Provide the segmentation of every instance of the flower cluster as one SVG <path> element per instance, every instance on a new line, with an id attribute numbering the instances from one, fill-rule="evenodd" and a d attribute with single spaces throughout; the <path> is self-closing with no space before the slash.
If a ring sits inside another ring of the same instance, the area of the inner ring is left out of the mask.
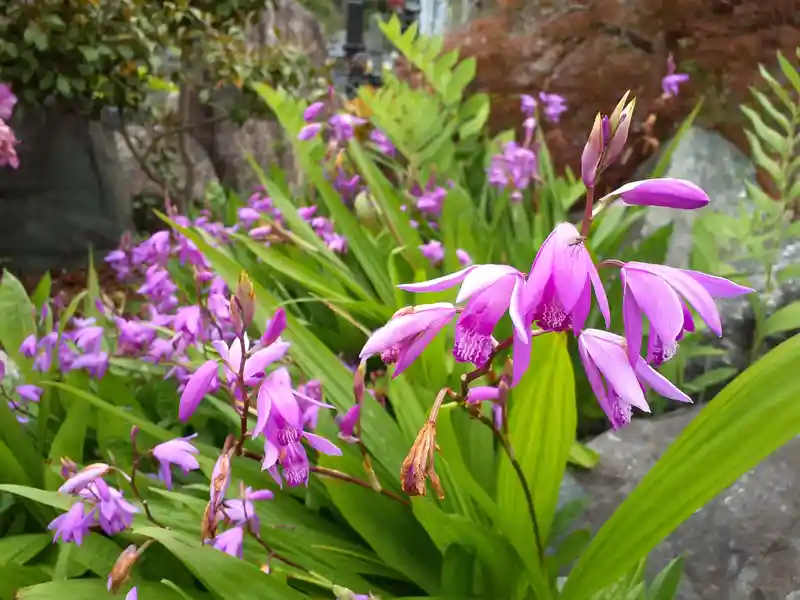
<path id="1" fill-rule="evenodd" d="M 17 101 L 17 97 L 7 84 L 0 83 L 0 167 L 4 167 L 9 166 L 15 169 L 19 167 L 19 160 L 16 151 L 16 146 L 19 143 L 13 131 L 8 124 Z"/>
<path id="2" fill-rule="evenodd" d="M 581 232 L 572 223 L 559 223 L 540 247 L 527 274 L 505 265 L 472 265 L 454 273 L 424 282 L 398 286 L 403 290 L 420 293 L 439 292 L 459 285 L 455 304 L 444 302 L 407 307 L 399 311 L 369 338 L 361 352 L 362 360 L 378 353 L 386 364 L 395 364 L 394 377 L 409 367 L 436 335 L 453 321 L 456 327 L 452 354 L 457 362 L 471 363 L 477 369 L 486 368 L 501 349 L 512 346 L 511 376 L 502 378 L 501 386 L 514 387 L 528 369 L 533 336 L 555 332 L 572 332 L 578 339 L 578 348 L 591 386 L 614 429 L 629 423 L 633 407 L 649 412 L 644 393 L 645 386 L 670 399 L 687 402 L 691 399 L 653 369 L 673 357 L 684 333 L 696 329 L 691 307 L 712 332 L 721 335 L 721 322 L 713 298 L 729 298 L 754 291 L 721 278 L 694 271 L 649 264 L 608 260 L 600 266 L 619 267 L 623 293 L 624 337 L 585 326 L 594 300 L 608 328 L 612 319 L 605 289 L 586 243 L 591 218 L 611 202 L 617 199 L 626 204 L 695 209 L 709 204 L 708 196 L 693 183 L 672 179 L 657 179 L 630 183 L 602 198 L 592 212 L 593 195 L 587 195 L 587 211 Z M 627 94 L 610 118 L 598 116 L 584 154 L 592 157 L 584 162 L 584 181 L 593 181 L 623 148 L 634 102 L 626 104 Z M 502 404 L 505 393 L 475 387 L 465 399 L 467 403 L 487 400 Z M 513 336 L 501 343 L 492 336 L 499 321 L 507 312 L 513 325 Z M 648 346 L 642 357 L 643 316 L 649 323 Z"/>

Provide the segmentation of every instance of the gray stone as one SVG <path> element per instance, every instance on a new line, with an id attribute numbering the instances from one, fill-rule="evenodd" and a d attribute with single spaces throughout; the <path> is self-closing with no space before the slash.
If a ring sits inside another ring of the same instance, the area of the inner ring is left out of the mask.
<path id="1" fill-rule="evenodd" d="M 663 176 L 684 179 L 696 184 L 705 190 L 711 199 L 708 207 L 693 211 L 685 211 L 659 207 L 648 208 L 641 233 L 645 238 L 654 231 L 672 223 L 673 229 L 665 264 L 681 268 L 688 268 L 693 242 L 692 232 L 695 221 L 705 211 L 721 212 L 732 215 L 737 214 L 742 203 L 748 204 L 744 180 L 755 181 L 756 173 L 753 164 L 745 155 L 719 134 L 697 127 L 692 127 L 683 136 L 672 154 L 671 164 Z"/>
<path id="2" fill-rule="evenodd" d="M 89 246 L 100 252 L 116 247 L 121 234 L 131 227 L 131 202 L 123 178 L 113 132 L 100 122 L 51 108 L 30 108 L 18 106 L 11 124 L 21 142 L 17 148 L 20 161 L 19 169 L 0 169 L 0 256 L 15 269 L 31 272 L 86 264 Z"/>
<path id="3" fill-rule="evenodd" d="M 676 555 L 685 554 L 685 582 L 678 596 L 679 600 L 766 600 L 795 599 L 800 589 L 800 437 L 776 452 L 693 515 L 652 552 L 649 565 L 655 573 Z M 638 483 L 674 439 L 697 414 L 696 408 L 678 410 L 658 419 L 636 419 L 625 429 L 600 435 L 587 445 L 601 454 L 601 461 L 594 470 L 577 472 L 570 476 L 569 492 L 573 498 L 584 496 L 590 498 L 585 518 L 591 531 L 596 531 Z M 581 487 L 576 491 L 575 482 Z"/>

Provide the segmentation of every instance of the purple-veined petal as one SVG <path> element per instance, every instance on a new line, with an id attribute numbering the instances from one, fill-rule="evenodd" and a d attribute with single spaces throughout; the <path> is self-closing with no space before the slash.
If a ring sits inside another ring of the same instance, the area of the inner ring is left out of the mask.
<path id="1" fill-rule="evenodd" d="M 636 362 L 635 369 L 637 376 L 653 389 L 657 393 L 663 397 L 678 401 L 690 403 L 692 402 L 691 398 L 675 386 L 667 379 L 657 371 L 647 364 L 643 358 L 639 357 L 638 361 Z"/>
<path id="2" fill-rule="evenodd" d="M 265 329 L 264 335 L 262 336 L 261 343 L 268 346 L 274 343 L 280 336 L 287 327 L 287 317 L 284 308 L 277 308 L 272 318 L 268 323 Z"/>
<path id="3" fill-rule="evenodd" d="M 557 245 L 554 250 L 555 254 L 553 258 L 553 274 L 558 299 L 566 313 L 571 313 L 584 288 L 586 282 L 589 277 L 587 267 L 591 260 L 586 249 L 582 243 L 574 243 L 580 234 L 572 224 L 566 223 L 560 223 L 555 230 L 556 236 L 555 241 Z"/>
<path id="4" fill-rule="evenodd" d="M 382 352 L 388 348 L 413 336 L 420 332 L 428 329 L 432 324 L 437 323 L 446 316 L 448 321 L 456 312 L 455 306 L 450 303 L 435 303 L 427 305 L 421 305 L 411 308 L 412 312 L 393 317 L 387 324 L 374 332 L 364 345 L 359 357 L 363 359 L 373 354 Z"/>
<path id="5" fill-rule="evenodd" d="M 303 436 L 312 448 L 327 455 L 334 456 L 338 456 L 342 455 L 342 451 L 335 445 L 324 437 L 310 433 L 304 431 Z"/>
<path id="6" fill-rule="evenodd" d="M 463 281 L 469 272 L 479 267 L 474 265 L 458 271 L 428 281 L 408 284 L 401 284 L 397 286 L 400 289 L 412 292 L 433 292 L 446 290 L 459 284 Z"/>
<path id="7" fill-rule="evenodd" d="M 265 431 L 267 424 L 269 415 L 271 411 L 272 399 L 269 393 L 267 379 L 260 384 L 257 396 L 257 420 L 253 431 L 252 436 L 255 437 L 261 434 Z"/>
<path id="8" fill-rule="evenodd" d="M 74 475 L 59 487 L 58 491 L 62 493 L 69 493 L 73 494 L 79 492 L 91 483 L 107 474 L 111 468 L 108 464 L 102 463 L 95 463 L 86 467 Z"/>
<path id="9" fill-rule="evenodd" d="M 392 377 L 395 378 L 414 362 L 424 349 L 443 328 L 450 322 L 455 311 L 446 318 L 442 317 L 437 321 L 431 323 L 423 333 L 402 349 L 398 356 L 394 372 Z"/>
<path id="10" fill-rule="evenodd" d="M 616 335 L 614 343 L 593 335 L 596 330 L 589 329 L 581 336 L 592 360 L 600 371 L 611 388 L 626 402 L 646 412 L 651 412 L 633 368 L 630 364 L 626 353 L 623 348 L 624 339 Z"/>
<path id="11" fill-rule="evenodd" d="M 209 360 L 202 365 L 189 379 L 182 393 L 179 404 L 179 419 L 185 422 L 196 410 L 200 402 L 211 387 L 213 381 L 217 374 L 218 366 L 217 361 L 213 360 Z"/>
<path id="12" fill-rule="evenodd" d="M 488 386 L 476 386 L 469 389 L 466 400 L 469 403 L 475 403 L 488 400 L 490 401 L 498 399 L 500 394 L 499 388 Z"/>
<path id="13" fill-rule="evenodd" d="M 722 327 L 718 311 L 712 297 L 699 282 L 681 270 L 659 265 L 646 265 L 649 269 L 664 278 L 680 295 L 684 297 L 708 326 L 720 338 L 722 334 Z"/>
<path id="14" fill-rule="evenodd" d="M 754 292 L 753 288 L 748 287 L 737 284 L 724 278 L 711 275 L 697 271 L 691 270 L 682 270 L 682 272 L 696 281 L 714 298 L 731 298 Z"/>
<path id="15" fill-rule="evenodd" d="M 494 285 L 501 279 L 515 274 L 519 275 L 518 271 L 512 267 L 504 265 L 478 265 L 466 275 L 456 299 L 457 303 L 464 302 L 487 288 Z"/>
<path id="16" fill-rule="evenodd" d="M 524 278 L 521 275 L 517 278 L 512 292 L 509 307 L 509 315 L 516 332 L 521 336 L 529 335 L 531 324 L 525 322 L 526 307 L 524 303 L 525 299 L 525 289 L 526 283 Z"/>
<path id="17" fill-rule="evenodd" d="M 330 409 L 335 409 L 336 407 L 330 404 L 324 403 L 313 398 L 296 390 L 293 390 L 293 395 L 297 398 L 301 399 L 317 407 L 329 408 Z"/>
<path id="18" fill-rule="evenodd" d="M 583 290 L 572 309 L 572 328 L 576 336 L 579 335 L 583 328 L 590 312 L 591 308 L 591 285 L 588 279 L 585 282 Z"/>
<path id="19" fill-rule="evenodd" d="M 702 188 L 686 180 L 671 178 L 657 178 L 653 179 L 631 182 L 624 185 L 610 194 L 619 197 L 623 203 L 630 205 L 656 206 L 690 210 L 701 208 L 709 204 L 709 197 Z"/>
<path id="20" fill-rule="evenodd" d="M 592 263 L 591 258 L 587 252 L 587 257 L 589 264 L 587 268 L 599 309 L 604 319 L 606 327 L 609 328 L 611 322 L 610 309 L 606 293 L 601 279 L 594 264 Z"/>
<path id="21" fill-rule="evenodd" d="M 648 270 L 638 269 L 627 265 L 621 270 L 625 271 L 627 288 L 635 298 L 640 309 L 647 317 L 653 326 L 658 336 L 663 340 L 671 342 L 675 340 L 682 331 L 684 322 L 682 302 L 672 287 L 661 277 L 652 273 Z"/>
<path id="22" fill-rule="evenodd" d="M 264 458 L 262 462 L 262 470 L 266 470 L 271 468 L 277 463 L 279 456 L 279 451 L 276 445 L 266 439 L 264 446 Z M 279 479 L 277 483 L 280 483 Z"/>
<path id="23" fill-rule="evenodd" d="M 275 342 L 267 347 L 257 351 L 245 361 L 244 376 L 246 382 L 262 374 L 268 365 L 284 357 L 290 346 L 289 342 Z"/>
<path id="24" fill-rule="evenodd" d="M 551 232 L 539 249 L 531 267 L 527 280 L 525 288 L 525 296 L 524 303 L 527 311 L 538 305 L 546 285 L 552 275 L 554 256 L 554 247 L 553 240 L 555 232 Z"/>
<path id="25" fill-rule="evenodd" d="M 584 341 L 582 334 L 578 342 L 579 353 L 589 382 L 592 389 L 601 406 L 605 410 L 608 403 L 606 388 L 599 370 L 597 366 L 592 359 Z"/>
<path id="26" fill-rule="evenodd" d="M 628 287 L 626 273 L 623 268 L 620 272 L 621 283 L 623 291 L 622 307 L 623 319 L 623 323 L 628 351 L 629 362 L 634 366 L 641 352 L 643 330 L 642 329 L 642 313 L 634 295 Z M 653 343 L 654 339 L 652 335 L 649 343 Z"/>
<path id="27" fill-rule="evenodd" d="M 267 390 L 271 397 L 272 408 L 278 412 L 286 421 L 291 427 L 300 427 L 301 419 L 301 414 L 299 406 L 295 399 L 291 385 L 291 378 L 289 372 L 284 366 L 271 373 L 262 385 L 267 385 Z"/>

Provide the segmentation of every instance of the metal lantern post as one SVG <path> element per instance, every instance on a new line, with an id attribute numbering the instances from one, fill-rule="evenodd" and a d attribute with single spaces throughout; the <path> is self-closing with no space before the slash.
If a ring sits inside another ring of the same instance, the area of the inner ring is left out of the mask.
<path id="1" fill-rule="evenodd" d="M 343 49 L 348 70 L 347 81 L 345 90 L 347 97 L 355 97 L 358 88 L 363 83 L 366 69 L 366 59 L 364 39 L 364 24 L 365 8 L 363 0 L 346 0 L 345 10 L 346 26 L 346 36 Z"/>

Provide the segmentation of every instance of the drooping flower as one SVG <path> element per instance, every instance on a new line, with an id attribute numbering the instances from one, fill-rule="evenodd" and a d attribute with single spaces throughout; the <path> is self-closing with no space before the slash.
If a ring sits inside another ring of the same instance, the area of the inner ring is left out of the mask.
<path id="1" fill-rule="evenodd" d="M 578 332 L 582 329 L 591 307 L 592 288 L 607 327 L 610 326 L 610 312 L 607 298 L 596 268 L 576 228 L 571 223 L 560 223 L 551 233 L 541 246 L 531 267 L 526 286 L 525 304 L 526 312 L 530 312 L 533 320 L 544 330 L 565 331 L 571 329 Z"/>
<path id="2" fill-rule="evenodd" d="M 465 267 L 473 264 L 473 261 L 471 257 L 465 250 L 461 249 L 456 249 L 456 255 L 457 259 L 461 265 Z"/>
<path id="3" fill-rule="evenodd" d="M 9 85 L 0 82 L 0 120 L 7 121 L 11 118 L 14 108 L 18 100 L 16 95 L 12 91 Z"/>
<path id="4" fill-rule="evenodd" d="M 458 362 L 471 362 L 477 367 L 483 366 L 491 355 L 496 345 L 496 341 L 492 336 L 495 327 L 510 306 L 513 298 L 521 302 L 524 282 L 524 275 L 512 267 L 504 265 L 473 265 L 457 272 L 422 283 L 404 284 L 397 287 L 406 291 L 419 292 L 438 292 L 461 284 L 456 303 L 466 302 L 465 308 L 458 317 L 453 354 Z"/>
<path id="5" fill-rule="evenodd" d="M 407 368 L 442 329 L 450 322 L 458 311 L 452 303 L 435 303 L 431 304 L 406 307 L 397 311 L 387 323 L 371 335 L 360 352 L 360 359 L 363 360 L 372 355 L 378 353 L 386 364 L 396 364 L 394 378 Z"/>
<path id="6" fill-rule="evenodd" d="M 722 333 L 720 317 L 713 298 L 730 298 L 754 292 L 752 288 L 739 285 L 726 279 L 695 271 L 637 262 L 628 262 L 622 267 L 620 275 L 623 288 L 623 317 L 630 364 L 637 364 L 641 349 L 642 327 L 642 312 L 650 322 L 649 344 L 646 362 L 658 365 L 670 359 L 677 351 L 677 343 L 683 336 L 684 331 L 694 331 L 694 320 L 687 306 L 687 302 L 715 334 L 721 337 Z"/>
<path id="7" fill-rule="evenodd" d="M 213 541 L 213 547 L 237 558 L 242 559 L 244 528 L 236 526 L 229 529 L 215 537 Z"/>
<path id="8" fill-rule="evenodd" d="M 276 341 L 251 353 L 249 341 L 245 335 L 245 348 L 246 356 L 243 371 L 245 385 L 254 386 L 264 377 L 264 369 L 274 362 L 284 357 L 290 345 L 288 342 Z M 230 385 L 238 378 L 242 358 L 242 345 L 239 339 L 235 339 L 228 345 L 221 341 L 212 342 L 212 345 L 222 357 L 226 379 Z"/>
<path id="9" fill-rule="evenodd" d="M 98 524 L 106 534 L 111 535 L 118 533 L 131 526 L 133 519 L 133 515 L 139 512 L 137 508 L 126 500 L 120 490 L 110 486 L 102 479 L 98 478 L 81 490 L 78 494 L 84 501 L 94 503 L 96 507 L 93 513 Z"/>
<path id="10" fill-rule="evenodd" d="M 691 402 L 690 398 L 649 365 L 639 356 L 633 365 L 629 361 L 625 339 L 612 333 L 588 328 L 582 332 L 578 340 L 579 352 L 590 384 L 596 397 L 614 429 L 621 428 L 631 421 L 633 406 L 645 412 L 651 412 L 643 393 L 645 384 L 663 397 L 682 402 Z"/>
<path id="11" fill-rule="evenodd" d="M 323 453 L 336 456 L 341 455 L 341 450 L 325 438 L 305 431 L 302 419 L 302 414 L 293 390 L 287 369 L 278 369 L 263 383 L 259 391 L 258 412 L 258 420 L 254 433 L 254 437 L 263 433 L 265 438 L 264 451 L 263 470 L 267 470 L 276 482 L 282 486 L 281 472 L 288 485 L 293 486 L 308 484 L 309 464 L 305 448 L 301 441 L 305 441 L 316 450 Z"/>
<path id="12" fill-rule="evenodd" d="M 373 129 L 370 134 L 370 139 L 378 151 L 387 156 L 392 157 L 395 155 L 396 151 L 395 147 L 386 135 L 381 131 L 377 129 Z"/>
<path id="13" fill-rule="evenodd" d="M 58 490 L 60 493 L 74 494 L 78 493 L 91 483 L 109 473 L 111 468 L 108 464 L 102 463 L 95 463 L 88 466 L 71 476 Z"/>
<path id="14" fill-rule="evenodd" d="M 239 527 L 249 527 L 251 531 L 258 532 L 260 528 L 259 520 L 253 502 L 273 499 L 274 495 L 270 490 L 253 490 L 249 487 L 245 489 L 241 498 L 225 500 L 220 507 L 220 511 L 219 520 L 225 520 Z"/>
<path id="15" fill-rule="evenodd" d="M 534 97 L 530 95 L 526 94 L 521 94 L 521 110 L 526 117 L 532 117 L 534 116 L 537 103 Z"/>
<path id="16" fill-rule="evenodd" d="M 489 183 L 501 189 L 512 189 L 512 201 L 521 201 L 523 192 L 538 175 L 538 162 L 535 152 L 529 147 L 510 141 L 505 144 L 502 152 L 493 157 L 488 172 L 488 179 Z"/>
<path id="17" fill-rule="evenodd" d="M 325 106 L 323 102 L 314 102 L 305 109 L 303 115 L 304 121 L 309 122 L 314 121 L 319 115 L 321 113 Z"/>
<path id="18" fill-rule="evenodd" d="M 705 191 L 698 186 L 686 180 L 671 178 L 658 178 L 646 180 L 636 181 L 625 184 L 602 199 L 601 203 L 617 198 L 626 205 L 637 206 L 654 206 L 674 208 L 686 210 L 693 210 L 707 206 L 710 200 Z"/>
<path id="19" fill-rule="evenodd" d="M 336 422 L 339 429 L 339 438 L 348 443 L 357 443 L 358 439 L 355 435 L 355 427 L 360 417 L 360 403 L 356 403 L 343 414 L 336 417 Z"/>
<path id="20" fill-rule="evenodd" d="M 444 259 L 444 245 L 439 241 L 433 240 L 431 241 L 418 247 L 419 248 L 424 257 L 428 259 L 433 266 L 439 265 Z"/>
<path id="21" fill-rule="evenodd" d="M 539 98 L 544 106 L 544 114 L 551 123 L 558 123 L 560 119 L 560 115 L 567 110 L 566 99 L 560 95 L 544 92 L 539 92 Z"/>
<path id="22" fill-rule="evenodd" d="M 188 472 L 199 468 L 199 463 L 195 457 L 200 452 L 188 441 L 197 437 L 197 433 L 187 437 L 177 438 L 160 444 L 154 447 L 152 451 L 153 455 L 159 463 L 160 467 L 159 475 L 160 479 L 164 482 L 167 489 L 172 489 L 172 482 L 171 465 L 175 465 L 179 467 L 185 476 Z"/>
<path id="23" fill-rule="evenodd" d="M 332 129 L 332 134 L 335 140 L 340 143 L 345 143 L 354 137 L 355 133 L 355 128 L 366 123 L 365 119 L 346 113 L 333 115 L 328 121 L 328 123 Z"/>
<path id="24" fill-rule="evenodd" d="M 21 354 L 27 358 L 33 358 L 36 354 L 37 348 L 36 350 L 37 340 L 35 334 L 31 334 L 26 338 L 20 346 L 19 351 Z"/>
<path id="25" fill-rule="evenodd" d="M 80 546 L 85 537 L 89 534 L 94 518 L 92 511 L 87 512 L 87 506 L 82 502 L 76 502 L 68 511 L 56 517 L 48 526 L 48 530 L 55 531 L 53 542 L 60 540 L 66 543 L 73 542 Z"/>
<path id="26" fill-rule="evenodd" d="M 15 169 L 19 168 L 19 159 L 16 151 L 16 147 L 19 142 L 16 138 L 12 129 L 8 126 L 4 120 L 0 119 L 0 167 L 8 166 Z"/>
<path id="27" fill-rule="evenodd" d="M 672 54 L 669 54 L 667 61 L 667 74 L 662 80 L 662 89 L 665 97 L 671 97 L 679 95 L 679 86 L 688 81 L 690 78 L 688 74 L 680 73 L 676 73 L 677 67 Z"/>
<path id="28" fill-rule="evenodd" d="M 182 393 L 179 404 L 179 419 L 185 422 L 194 413 L 203 397 L 211 390 L 217 377 L 218 365 L 216 360 L 209 360 L 204 363 L 189 379 Z"/>
<path id="29" fill-rule="evenodd" d="M 322 128 L 322 124 L 318 123 L 311 123 L 303 127 L 298 134 L 297 138 L 301 141 L 307 141 L 317 136 L 320 132 Z"/>

